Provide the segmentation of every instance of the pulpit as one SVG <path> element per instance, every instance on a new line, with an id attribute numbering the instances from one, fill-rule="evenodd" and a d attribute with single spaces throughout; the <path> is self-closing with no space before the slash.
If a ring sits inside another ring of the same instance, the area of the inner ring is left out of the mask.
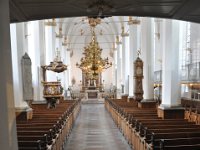
<path id="1" fill-rule="evenodd" d="M 63 89 L 61 85 L 61 82 L 42 82 L 44 87 L 43 94 L 44 96 L 43 97 L 47 100 L 48 108 L 55 108 L 57 101 L 58 103 L 61 98 L 62 97 Z"/>
<path id="2" fill-rule="evenodd" d="M 52 63 L 51 61 L 49 65 L 47 65 L 41 66 L 41 67 L 43 71 L 43 83 L 42 81 L 44 88 L 43 93 L 43 97 L 47 100 L 48 108 L 55 108 L 57 102 L 63 97 L 62 95 L 63 91 L 63 87 L 61 86 L 61 82 L 57 81 L 53 82 L 47 82 L 46 79 L 46 71 L 49 70 L 58 73 L 65 72 L 63 71 L 67 70 L 67 65 L 63 64 L 62 60 L 61 62 L 60 52 L 57 48 L 56 55 L 56 57 Z"/>

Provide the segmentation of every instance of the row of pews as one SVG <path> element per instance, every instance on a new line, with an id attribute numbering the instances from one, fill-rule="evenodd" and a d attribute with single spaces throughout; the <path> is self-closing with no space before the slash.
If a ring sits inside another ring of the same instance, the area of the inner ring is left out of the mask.
<path id="1" fill-rule="evenodd" d="M 185 119 L 186 119 L 191 122 L 195 122 L 196 124 L 200 125 L 200 101 L 198 100 L 194 100 L 190 99 L 182 98 L 181 103 L 184 108 L 185 106 Z"/>
<path id="2" fill-rule="evenodd" d="M 57 104 L 56 108 L 52 109 L 47 109 L 47 106 L 43 104 L 34 104 L 32 105 L 33 111 L 33 118 L 30 120 L 25 120 L 20 118 L 20 116 L 16 118 L 17 126 L 17 132 L 18 144 L 19 150 L 61 150 L 70 133 L 76 118 L 77 117 L 81 107 L 80 101 L 79 100 L 73 101 L 75 100 L 64 100 L 66 101 L 61 101 L 60 104 Z"/>
<path id="3" fill-rule="evenodd" d="M 156 108 L 138 108 L 138 102 L 134 101 L 127 102 L 126 100 L 116 99 L 107 99 L 105 102 L 105 106 L 108 111 L 111 115 L 113 119 L 117 126 L 123 134 L 128 142 L 132 147 L 133 150 L 200 150 L 200 125 L 198 125 L 194 122 L 190 121 L 190 122 L 186 119 L 162 119 L 158 117 Z"/>

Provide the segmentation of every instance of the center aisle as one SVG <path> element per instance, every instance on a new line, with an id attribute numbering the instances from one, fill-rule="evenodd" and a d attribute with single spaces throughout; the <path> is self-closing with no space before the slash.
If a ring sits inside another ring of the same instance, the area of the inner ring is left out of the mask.
<path id="1" fill-rule="evenodd" d="M 80 112 L 79 116 L 76 121 L 75 125 L 69 138 L 65 146 L 64 150 L 131 150 L 131 149 L 120 132 L 119 130 L 114 123 L 112 119 L 104 107 L 104 104 L 82 104 L 81 112 Z"/>

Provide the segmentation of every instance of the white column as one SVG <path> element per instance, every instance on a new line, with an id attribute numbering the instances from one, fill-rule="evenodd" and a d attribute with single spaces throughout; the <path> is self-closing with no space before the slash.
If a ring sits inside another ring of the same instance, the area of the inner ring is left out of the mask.
<path id="1" fill-rule="evenodd" d="M 43 95 L 43 86 L 41 82 L 43 79 L 41 65 L 45 65 L 45 43 L 44 26 L 44 22 L 42 21 L 34 21 L 29 23 L 31 23 L 31 33 L 29 33 L 31 38 L 31 39 L 29 42 L 30 45 L 31 43 L 30 49 L 32 49 L 32 51 L 29 56 L 31 57 L 32 63 L 32 76 L 34 92 L 34 99 L 35 101 L 39 101 L 44 100 Z"/>
<path id="2" fill-rule="evenodd" d="M 59 47 L 61 51 L 61 61 L 64 63 L 62 64 L 66 64 L 66 50 L 64 46 L 62 46 L 62 39 L 60 39 L 59 46 Z M 66 89 L 66 77 L 65 79 L 66 74 L 65 76 L 67 70 L 59 74 L 59 78 L 61 79 L 62 88 L 63 87 L 65 91 Z"/>
<path id="3" fill-rule="evenodd" d="M 117 45 L 117 89 L 121 89 L 121 85 L 122 81 L 120 80 L 122 80 L 121 76 L 122 78 L 121 74 L 122 72 L 121 67 L 122 69 L 121 64 L 121 45 L 119 45 L 121 44 Z"/>
<path id="4" fill-rule="evenodd" d="M 162 55 L 161 42 L 161 38 L 160 36 L 162 35 L 161 28 L 162 20 L 158 19 L 155 19 L 155 42 L 154 40 L 155 50 L 154 65 L 154 71 L 158 71 L 162 70 Z"/>
<path id="5" fill-rule="evenodd" d="M 46 48 L 46 65 L 49 65 L 50 62 L 54 60 L 55 56 L 55 49 L 56 51 L 55 46 L 55 28 L 50 26 L 46 26 L 45 28 L 45 32 Z M 47 81 L 56 81 L 57 79 L 56 80 L 56 75 L 55 73 L 51 71 L 47 71 L 46 74 L 47 72 Z"/>
<path id="6" fill-rule="evenodd" d="M 164 34 L 162 39 L 163 41 L 163 72 L 162 76 L 163 80 L 162 87 L 162 105 L 160 106 L 167 106 L 171 107 L 172 106 L 178 106 L 176 105 L 180 104 L 180 84 L 179 65 L 179 22 L 174 20 L 165 20 L 163 26 Z"/>
<path id="7" fill-rule="evenodd" d="M 144 75 L 143 85 L 144 91 L 144 99 L 153 99 L 154 97 L 154 90 L 153 83 L 154 85 L 153 66 L 154 68 L 153 61 L 154 60 L 153 57 L 154 57 L 153 52 L 153 41 L 154 37 L 152 27 L 153 29 L 152 22 L 153 19 L 147 18 L 142 18 L 141 29 L 141 57 L 144 63 L 144 67 L 143 71 Z"/>
<path id="8" fill-rule="evenodd" d="M 118 49 L 114 50 L 114 62 L 113 67 L 115 75 L 115 77 L 114 82 L 113 82 L 115 87 L 117 87 L 117 50 Z"/>
<path id="9" fill-rule="evenodd" d="M 133 75 L 134 69 L 133 64 L 137 57 L 137 51 L 139 48 L 139 43 L 138 26 L 136 25 L 130 25 L 129 28 L 129 43 L 130 47 L 129 52 L 129 97 L 133 97 L 134 86 L 135 88 L 134 83 Z"/>
<path id="10" fill-rule="evenodd" d="M 116 76 L 117 80 L 117 85 L 116 83 L 117 91 L 117 98 L 120 98 L 121 96 L 121 91 L 122 77 L 122 69 L 121 71 L 122 65 L 122 48 L 121 44 L 118 44 L 117 47 L 117 61 L 116 74 L 117 78 Z"/>
<path id="11" fill-rule="evenodd" d="M 39 80 L 38 78 L 39 82 L 38 80 L 39 84 L 39 89 L 38 87 L 39 93 L 39 100 L 44 100 L 43 95 L 43 86 L 41 82 L 42 80 L 43 82 L 43 74 L 42 74 L 43 72 L 41 68 L 42 65 L 46 65 L 45 61 L 46 57 L 45 44 L 45 27 L 44 22 L 45 21 L 41 20 L 39 22 L 39 48 L 40 52 L 39 50 L 40 56 L 40 65 L 38 71 L 39 69 Z"/>
<path id="12" fill-rule="evenodd" d="M 115 59 L 116 55 L 115 54 L 116 50 L 113 50 L 112 53 L 113 53 L 112 60 L 112 68 L 111 66 L 112 70 L 112 80 L 111 85 L 114 86 L 115 86 L 116 77 L 115 70 Z M 115 47 L 115 46 L 114 45 L 114 47 Z M 111 86 L 110 87 L 111 89 Z"/>
<path id="13" fill-rule="evenodd" d="M 0 3 L 0 49 L 1 53 L 0 58 L 0 63 L 2 67 L 1 69 L 0 78 L 0 84 L 1 88 L 0 93 L 1 97 L 0 104 L 0 144 L 2 150 L 17 150 L 18 148 L 17 143 L 16 126 L 14 101 L 13 90 L 12 66 L 12 57 L 11 52 L 10 37 L 10 33 L 9 26 L 10 28 L 9 7 L 9 1 L 7 0 L 1 0 Z"/>
<path id="14" fill-rule="evenodd" d="M 56 40 L 56 47 L 55 45 L 57 51 L 57 47 L 59 52 L 60 51 L 61 62 L 62 61 L 64 61 L 64 50 L 62 46 L 62 38 L 58 38 L 54 39 Z M 62 87 L 64 87 L 64 72 L 60 73 L 54 73 L 56 74 L 56 78 L 60 80 L 61 82 Z"/>
<path id="15" fill-rule="evenodd" d="M 67 62 L 67 58 L 68 60 L 67 55 L 67 51 L 64 46 L 63 48 L 62 46 L 62 56 L 61 54 L 62 58 L 61 58 L 64 64 L 67 65 L 68 65 Z M 67 83 L 67 73 L 68 67 L 67 70 L 63 72 L 63 79 L 62 83 L 63 81 L 63 86 L 64 90 L 67 90 L 67 86 L 68 88 Z"/>
<path id="16" fill-rule="evenodd" d="M 128 70 L 129 66 L 129 62 L 128 64 L 129 60 L 129 37 L 122 37 L 122 82 L 124 86 L 124 93 L 122 94 L 128 94 L 128 88 L 129 84 L 128 86 L 129 82 L 128 84 L 129 68 Z"/>
<path id="17" fill-rule="evenodd" d="M 68 66 L 68 68 L 66 72 L 66 89 L 68 89 L 68 88 L 71 84 L 71 61 L 70 52 L 67 48 L 66 55 L 66 63 Z"/>
<path id="18" fill-rule="evenodd" d="M 30 36 L 29 38 L 31 38 L 29 42 L 30 45 L 29 46 L 30 49 L 28 50 L 31 50 L 29 54 L 30 57 L 32 62 L 32 73 L 33 89 L 34 99 L 35 101 L 39 101 L 41 96 L 40 95 L 40 88 L 41 82 L 39 76 L 40 78 L 40 65 L 41 67 L 40 60 L 40 51 L 42 51 L 40 44 L 40 39 L 41 41 L 40 34 L 40 28 L 39 21 L 38 21 L 29 22 L 32 24 L 29 26 L 31 31 L 30 34 L 29 32 Z"/>
<path id="19" fill-rule="evenodd" d="M 25 108 L 28 106 L 26 102 L 23 99 L 23 88 L 22 79 L 21 62 L 22 57 L 25 53 L 25 45 L 28 45 L 24 43 L 28 42 L 27 41 L 25 38 L 25 32 L 24 23 L 19 23 L 15 24 L 11 24 L 10 28 L 11 32 L 11 38 L 12 56 L 12 70 L 14 75 L 13 78 L 13 87 L 14 95 L 15 107 L 21 109 Z"/>

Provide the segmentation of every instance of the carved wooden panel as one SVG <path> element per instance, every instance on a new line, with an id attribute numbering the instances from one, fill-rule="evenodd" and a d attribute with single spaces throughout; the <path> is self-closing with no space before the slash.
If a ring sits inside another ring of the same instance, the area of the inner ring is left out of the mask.
<path id="1" fill-rule="evenodd" d="M 142 83 L 143 77 L 143 62 L 138 56 L 136 60 L 134 63 L 134 77 L 135 83 L 134 87 L 135 85 L 134 92 L 134 99 L 137 101 L 141 101 L 143 98 L 143 87 Z"/>

